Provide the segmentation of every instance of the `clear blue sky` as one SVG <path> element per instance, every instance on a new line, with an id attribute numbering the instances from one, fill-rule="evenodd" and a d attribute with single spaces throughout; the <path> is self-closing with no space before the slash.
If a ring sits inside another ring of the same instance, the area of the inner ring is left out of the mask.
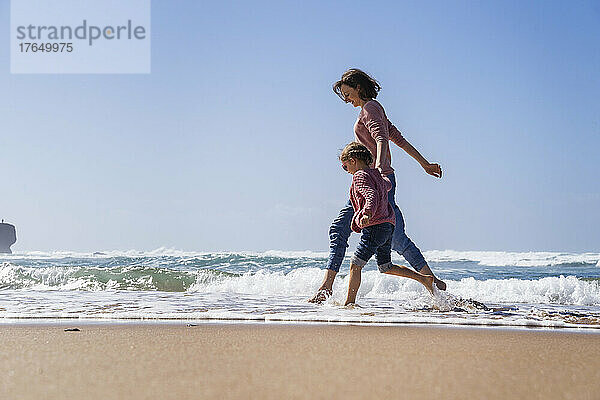
<path id="1" fill-rule="evenodd" d="M 17 225 L 19 241 L 13 250 L 51 250 L 152 249 L 163 246 L 187 250 L 327 250 L 329 224 L 348 197 L 350 177 L 339 168 L 338 151 L 353 138 L 352 128 L 358 111 L 335 97 L 330 87 L 349 66 L 367 70 L 383 84 L 379 98 L 390 119 L 428 160 L 441 163 L 445 175 L 441 181 L 425 174 L 417 163 L 396 146 L 391 149 L 398 183 L 397 200 L 404 213 L 409 234 L 421 249 L 600 252 L 600 1 L 476 1 L 330 2 L 314 1 L 230 2 L 152 1 L 152 73 L 148 75 L 11 75 L 9 55 L 9 3 L 1 1 L 0 19 L 5 37 L 0 55 L 0 167 L 2 182 L 0 216 Z"/>

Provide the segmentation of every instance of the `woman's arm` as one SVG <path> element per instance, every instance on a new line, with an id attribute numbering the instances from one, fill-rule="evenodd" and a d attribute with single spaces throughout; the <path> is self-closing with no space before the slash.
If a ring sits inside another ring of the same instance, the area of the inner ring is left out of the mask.
<path id="1" fill-rule="evenodd" d="M 381 173 L 382 169 L 381 160 L 383 159 L 383 155 L 387 153 L 389 148 L 389 142 L 386 140 L 382 141 L 380 140 L 376 142 L 377 150 L 377 152 L 375 162 L 375 168 L 380 170 Z"/>
<path id="2" fill-rule="evenodd" d="M 429 163 L 405 138 L 403 142 L 400 146 L 403 150 L 417 161 L 424 169 L 427 173 L 433 176 L 440 178 L 442 177 L 442 172 L 441 168 L 439 164 L 435 164 Z M 383 156 L 388 150 L 389 146 L 388 141 L 377 141 L 377 152 L 375 164 L 375 168 L 382 170 L 381 159 L 382 161 Z"/>
<path id="3" fill-rule="evenodd" d="M 411 145 L 406 139 L 403 144 L 400 146 L 405 152 L 416 160 L 424 169 L 427 173 L 433 176 L 440 178 L 442 177 L 442 171 L 440 165 L 435 163 L 430 163 L 420 154 L 418 150 Z M 378 144 L 378 157 L 379 155 L 379 142 Z"/>
<path id="4" fill-rule="evenodd" d="M 441 167 L 437 164 L 431 164 L 406 140 L 393 124 L 389 123 L 381 106 L 376 102 L 367 102 L 361 112 L 364 124 L 371 134 L 377 145 L 377 152 L 375 162 L 375 167 L 381 171 L 385 166 L 382 165 L 382 161 L 389 150 L 389 140 L 391 140 L 403 149 L 421 165 L 428 174 L 436 177 L 441 178 L 442 174 Z"/>

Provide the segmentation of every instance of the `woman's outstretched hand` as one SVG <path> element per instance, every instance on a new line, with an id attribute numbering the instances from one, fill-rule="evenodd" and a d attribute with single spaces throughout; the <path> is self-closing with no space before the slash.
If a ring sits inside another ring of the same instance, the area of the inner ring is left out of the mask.
<path id="1" fill-rule="evenodd" d="M 440 165 L 435 163 L 430 163 L 423 166 L 424 170 L 429 174 L 435 177 L 440 178 L 442 177 L 442 170 Z"/>

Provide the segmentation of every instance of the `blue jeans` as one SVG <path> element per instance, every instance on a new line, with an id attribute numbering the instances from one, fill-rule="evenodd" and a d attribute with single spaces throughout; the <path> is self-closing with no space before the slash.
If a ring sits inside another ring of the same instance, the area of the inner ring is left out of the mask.
<path id="1" fill-rule="evenodd" d="M 388 200 L 391 204 L 394 210 L 396 218 L 396 223 L 392 239 L 392 249 L 404 257 L 407 261 L 416 271 L 420 271 L 426 263 L 426 262 L 421 252 L 406 234 L 403 216 L 395 201 L 395 193 L 396 183 L 394 174 L 391 174 L 386 177 L 392 182 L 392 187 L 388 194 Z M 330 241 L 330 252 L 327 264 L 327 268 L 338 272 L 344 258 L 351 232 L 351 221 L 354 214 L 354 210 L 349 200 L 332 224 L 329 231 Z"/>
<path id="2" fill-rule="evenodd" d="M 391 247 L 394 225 L 388 222 L 365 227 L 361 231 L 362 235 L 356 251 L 350 262 L 362 268 L 374 254 L 375 255 L 379 271 L 384 273 L 390 270 L 392 266 L 391 261 Z"/>

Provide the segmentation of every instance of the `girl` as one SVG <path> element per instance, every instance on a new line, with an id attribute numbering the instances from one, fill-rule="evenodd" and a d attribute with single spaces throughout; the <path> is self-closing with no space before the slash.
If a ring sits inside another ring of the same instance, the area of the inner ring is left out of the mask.
<path id="1" fill-rule="evenodd" d="M 348 292 L 345 305 L 354 304 L 361 281 L 361 270 L 371 257 L 375 255 L 380 272 L 414 279 L 423 284 L 429 291 L 433 293 L 433 276 L 421 274 L 403 266 L 399 266 L 391 264 L 391 254 L 392 236 L 396 219 L 393 207 L 388 200 L 388 193 L 393 186 L 388 178 L 383 178 L 379 170 L 368 167 L 373 161 L 370 151 L 364 146 L 355 141 L 346 146 L 339 157 L 344 170 L 353 175 L 352 184 L 350 190 L 350 199 L 354 212 L 351 222 L 351 229 L 358 233 L 362 233 L 357 249 L 351 260 Z"/>
<path id="2" fill-rule="evenodd" d="M 440 165 L 430 163 L 409 143 L 388 119 L 381 104 L 375 100 L 381 88 L 378 82 L 359 69 L 350 69 L 343 74 L 341 79 L 333 85 L 333 91 L 345 102 L 361 108 L 358 119 L 354 126 L 355 140 L 368 148 L 375 157 L 374 167 L 390 180 L 392 188 L 388 193 L 388 199 L 394 210 L 396 221 L 392 242 L 392 249 L 401 254 L 415 270 L 425 275 L 433 275 L 436 286 L 441 290 L 446 290 L 446 284 L 434 275 L 424 258 L 421 252 L 405 233 L 403 216 L 395 201 L 394 194 L 396 185 L 394 171 L 391 165 L 391 155 L 389 147 L 390 140 L 400 147 L 420 164 L 427 173 L 435 177 L 441 178 L 442 172 Z M 316 295 L 308 301 L 315 302 L 321 302 L 331 295 L 334 280 L 344 258 L 351 230 L 351 221 L 353 213 L 352 205 L 349 201 L 333 222 L 329 230 L 330 242 L 330 251 L 325 278 Z"/>

